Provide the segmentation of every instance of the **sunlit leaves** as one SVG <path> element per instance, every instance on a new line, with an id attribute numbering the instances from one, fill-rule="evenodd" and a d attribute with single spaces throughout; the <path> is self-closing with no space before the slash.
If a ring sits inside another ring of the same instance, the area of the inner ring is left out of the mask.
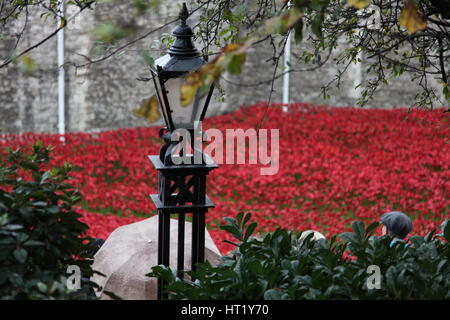
<path id="1" fill-rule="evenodd" d="M 66 27 L 67 23 L 67 21 L 65 17 L 61 17 L 60 26 L 58 27 L 62 28 Z"/>
<path id="2" fill-rule="evenodd" d="M 160 119 L 161 115 L 159 109 L 159 105 L 157 97 L 154 94 L 153 96 L 147 99 L 143 99 L 140 104 L 140 108 L 138 109 L 133 110 L 133 115 L 143 118 L 150 123 L 155 122 Z"/>
<path id="3" fill-rule="evenodd" d="M 419 13 L 417 8 L 413 0 L 406 0 L 405 6 L 401 12 L 400 17 L 400 21 L 399 19 L 400 26 L 405 27 L 410 34 L 414 33 L 418 31 L 423 30 L 427 28 L 427 24 L 424 18 L 421 13 Z"/>
<path id="4" fill-rule="evenodd" d="M 22 72 L 29 74 L 33 73 L 36 69 L 37 68 L 37 64 L 34 58 L 27 54 L 26 54 L 22 56 L 18 59 L 18 61 L 19 67 Z"/>
<path id="5" fill-rule="evenodd" d="M 244 63 L 246 59 L 246 55 L 243 53 L 241 54 L 236 54 L 231 56 L 231 60 L 229 64 L 228 65 L 228 71 L 232 74 L 240 74 L 241 72 L 241 67 Z"/>
<path id="6" fill-rule="evenodd" d="M 189 75 L 181 88 L 181 101 L 182 105 L 187 105 L 192 102 L 198 90 L 200 95 L 206 94 L 210 86 L 217 81 L 222 73 L 227 71 L 233 74 L 240 74 L 242 65 L 246 62 L 246 50 L 251 46 L 253 42 L 263 37 L 268 35 L 286 32 L 298 23 L 302 16 L 300 9 L 293 8 L 281 15 L 268 20 L 251 36 L 239 43 L 233 43 L 222 48 L 220 55 L 215 57 L 212 61 L 205 65 L 198 71 Z"/>
<path id="7" fill-rule="evenodd" d="M 294 26 L 301 18 L 302 14 L 300 10 L 294 7 L 288 11 L 281 15 L 270 19 L 266 21 L 259 32 L 261 36 L 265 35 L 283 33 L 287 32 L 290 28 Z"/>
<path id="8" fill-rule="evenodd" d="M 367 7 L 370 3 L 370 1 L 368 0 L 347 0 L 348 5 L 352 6 L 358 9 L 363 9 Z"/>
<path id="9" fill-rule="evenodd" d="M 199 82 L 195 79 L 199 78 L 194 74 L 189 79 L 189 80 L 182 84 L 181 89 L 180 87 L 181 92 L 180 97 L 181 101 L 181 106 L 186 106 L 190 105 L 193 101 L 197 93 Z"/>
<path id="10" fill-rule="evenodd" d="M 248 45 L 249 44 L 230 44 L 221 49 L 222 54 L 217 56 L 209 63 L 203 66 L 198 72 L 194 72 L 187 76 L 185 81 L 181 87 L 181 101 L 182 105 L 187 105 L 191 103 L 198 91 L 200 95 L 205 95 L 208 91 L 209 87 L 216 82 L 224 71 L 228 71 L 231 73 L 239 73 L 241 69 L 241 65 L 245 62 L 245 51 Z"/>

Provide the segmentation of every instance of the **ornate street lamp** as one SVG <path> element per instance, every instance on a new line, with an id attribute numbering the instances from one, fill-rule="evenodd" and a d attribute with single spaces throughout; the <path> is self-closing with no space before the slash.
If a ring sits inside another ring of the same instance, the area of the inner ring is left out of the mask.
<path id="1" fill-rule="evenodd" d="M 151 71 L 159 103 L 164 119 L 166 127 L 161 129 L 159 135 L 167 142 L 160 148 L 160 155 L 149 156 L 150 161 L 159 173 L 159 182 L 158 193 L 150 196 L 158 210 L 159 219 L 158 242 L 158 263 L 169 267 L 170 247 L 170 214 L 178 214 L 178 222 L 177 272 L 179 277 L 183 278 L 184 264 L 185 236 L 185 214 L 192 214 L 192 248 L 191 254 L 192 270 L 196 270 L 196 264 L 205 260 L 205 218 L 207 210 L 215 206 L 206 195 L 206 175 L 218 166 L 210 158 L 205 162 L 189 164 L 175 164 L 171 157 L 177 156 L 175 151 L 178 141 L 172 142 L 171 137 L 175 130 L 184 129 L 190 132 L 191 139 L 190 143 L 195 153 L 200 151 L 195 150 L 193 141 L 197 135 L 202 139 L 202 134 L 194 135 L 196 121 L 203 121 L 213 90 L 212 86 L 204 98 L 198 93 L 190 103 L 184 106 L 181 102 L 181 87 L 185 77 L 188 73 L 198 70 L 206 61 L 206 57 L 202 57 L 192 43 L 193 31 L 186 23 L 189 13 L 184 3 L 180 15 L 181 24 L 174 29 L 173 34 L 175 41 L 169 49 L 167 54 L 155 61 Z M 164 298 L 163 291 L 164 282 L 159 278 L 158 283 L 158 299 Z"/>
<path id="2" fill-rule="evenodd" d="M 198 90 L 191 103 L 181 104 L 181 88 L 186 75 L 201 68 L 207 61 L 207 56 L 200 56 L 192 41 L 193 34 L 192 29 L 185 23 L 189 15 L 185 2 L 183 6 L 179 16 L 182 23 L 174 29 L 172 34 L 175 38 L 175 42 L 170 47 L 167 54 L 156 60 L 151 70 L 153 80 L 157 93 L 157 95 L 166 126 L 160 132 L 160 136 L 167 142 L 161 151 L 161 160 L 167 165 L 173 164 L 172 160 L 172 156 L 175 149 L 176 143 L 171 143 L 171 135 L 177 129 L 187 129 L 192 137 L 194 137 L 194 124 L 203 120 L 213 92 L 214 86 L 211 86 L 207 95 L 202 96 Z M 192 147 L 194 146 L 193 141 L 190 141 Z"/>

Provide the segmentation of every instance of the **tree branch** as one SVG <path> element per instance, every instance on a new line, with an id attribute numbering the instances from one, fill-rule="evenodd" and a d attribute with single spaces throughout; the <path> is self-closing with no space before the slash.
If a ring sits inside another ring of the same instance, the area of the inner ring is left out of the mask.
<path id="1" fill-rule="evenodd" d="M 75 18 L 83 11 L 87 8 L 89 8 L 91 3 L 89 3 L 81 7 L 79 11 L 68 19 L 67 19 L 65 24 L 63 26 L 59 26 L 56 30 L 49 35 L 43 39 L 20 53 L 16 56 L 7 58 L 7 60 L 1 64 L 0 65 L 0 69 L 5 67 L 22 56 L 26 54 L 36 48 L 40 46 L 49 40 L 56 35 L 59 31 L 63 29 L 67 26 L 68 22 L 72 21 Z"/>

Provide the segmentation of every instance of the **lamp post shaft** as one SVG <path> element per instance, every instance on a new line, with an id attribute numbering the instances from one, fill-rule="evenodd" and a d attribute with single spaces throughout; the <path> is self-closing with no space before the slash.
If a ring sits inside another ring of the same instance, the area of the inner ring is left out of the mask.
<path id="1" fill-rule="evenodd" d="M 185 227 L 186 215 L 192 215 L 191 264 L 191 270 L 195 270 L 197 264 L 205 260 L 205 222 L 208 209 L 214 207 L 206 194 L 206 175 L 218 166 L 210 159 L 204 161 L 203 153 L 195 147 L 198 139 L 202 139 L 202 135 L 197 136 L 196 123 L 203 120 L 215 86 L 211 86 L 207 96 L 196 95 L 192 102 L 185 105 L 180 100 L 181 81 L 177 78 L 183 77 L 190 73 L 200 69 L 207 61 L 207 57 L 202 57 L 195 47 L 192 39 L 194 34 L 186 22 L 189 16 L 186 4 L 184 4 L 180 13 L 180 23 L 172 32 L 175 40 L 168 50 L 167 54 L 157 59 L 151 68 L 151 72 L 159 103 L 166 126 L 159 131 L 159 135 L 166 143 L 161 147 L 159 155 L 148 156 L 158 173 L 158 193 L 150 196 L 158 211 L 159 222 L 158 229 L 158 264 L 170 267 L 170 249 L 171 215 L 178 215 L 177 256 L 176 268 L 178 277 L 182 278 L 185 270 L 185 240 L 186 232 Z M 182 154 L 176 150 L 179 141 L 172 141 L 173 137 L 177 136 L 179 127 L 187 129 L 191 136 L 190 141 L 181 141 L 192 145 L 194 156 L 189 160 L 194 160 L 194 164 L 180 164 L 173 159 L 187 159 L 185 149 L 181 148 Z M 165 282 L 158 278 L 158 299 L 166 298 L 164 288 Z"/>
<path id="2" fill-rule="evenodd" d="M 183 278 L 185 269 L 185 220 L 187 214 L 191 214 L 192 218 L 191 259 L 191 270 L 195 271 L 197 264 L 205 261 L 205 240 L 206 214 L 209 208 L 215 207 L 206 194 L 206 179 L 209 172 L 218 167 L 208 158 L 208 164 L 178 165 L 165 165 L 160 159 L 158 155 L 148 157 L 159 174 L 159 193 L 150 195 L 158 211 L 159 220 L 158 233 L 158 264 L 170 267 L 170 236 L 171 232 L 170 219 L 171 215 L 178 215 L 177 256 L 176 266 L 178 278 Z M 164 289 L 165 283 L 160 279 L 158 279 L 158 299 L 165 299 Z"/>

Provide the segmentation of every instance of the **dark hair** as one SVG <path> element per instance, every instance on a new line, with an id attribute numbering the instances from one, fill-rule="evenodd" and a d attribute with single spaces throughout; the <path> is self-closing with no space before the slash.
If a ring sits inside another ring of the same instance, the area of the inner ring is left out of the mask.
<path id="1" fill-rule="evenodd" d="M 413 227 L 412 223 L 409 217 L 405 214 L 397 211 L 392 211 L 394 212 L 389 212 L 382 215 L 380 222 L 385 226 L 390 233 L 402 239 L 404 239 L 408 234 L 408 233 L 412 231 Z"/>

